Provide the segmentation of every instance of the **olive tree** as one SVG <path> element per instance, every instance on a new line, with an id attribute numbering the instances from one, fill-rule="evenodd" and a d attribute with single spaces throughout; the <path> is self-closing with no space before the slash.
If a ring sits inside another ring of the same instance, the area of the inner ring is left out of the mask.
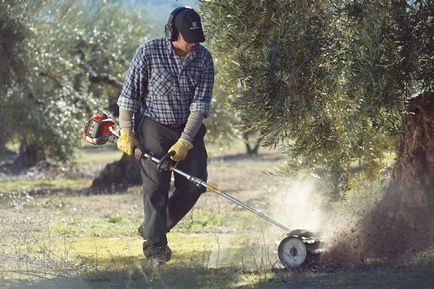
<path id="1" fill-rule="evenodd" d="M 349 158 L 348 151 L 335 149 L 339 145 L 346 145 L 339 142 L 338 136 L 343 127 L 345 106 L 351 106 L 342 100 L 344 96 L 343 89 L 337 85 L 341 78 L 340 72 L 336 68 L 338 51 L 334 47 L 339 45 L 332 33 L 339 33 L 333 19 L 333 9 L 328 1 L 244 1 L 203 1 L 201 7 L 206 14 L 208 26 L 214 28 L 213 43 L 217 50 L 221 52 L 229 62 L 227 74 L 238 81 L 239 92 L 232 101 L 240 116 L 244 131 L 255 134 L 262 139 L 265 145 L 285 145 L 287 151 L 291 156 L 293 168 L 303 166 L 318 170 L 333 168 L 332 172 L 342 176 L 345 159 Z"/>
<path id="2" fill-rule="evenodd" d="M 233 103 L 240 115 L 245 130 L 254 132 L 263 137 L 266 144 L 278 145 L 289 155 L 288 170 L 293 172 L 302 168 L 310 170 L 320 176 L 328 176 L 333 180 L 329 193 L 338 198 L 348 187 L 352 178 L 351 165 L 357 162 L 363 169 L 363 177 L 371 179 L 376 177 L 382 166 L 382 156 L 385 151 L 394 151 L 402 126 L 403 117 L 406 113 L 406 103 L 412 93 L 432 89 L 432 45 L 429 27 L 432 23 L 432 5 L 431 1 L 320 1 L 252 1 L 243 0 L 231 1 L 201 1 L 201 8 L 206 14 L 208 26 L 213 28 L 213 42 L 217 48 L 233 64 L 226 69 L 229 77 L 240 81 L 241 92 L 234 98 Z"/>
<path id="3" fill-rule="evenodd" d="M 417 251 L 432 243 L 434 236 L 434 185 L 433 181 L 434 161 L 433 141 L 434 65 L 433 57 L 434 45 L 434 2 L 426 0 L 407 1 L 403 0 L 374 1 L 370 0 L 314 1 L 290 0 L 274 1 L 215 0 L 202 2 L 202 9 L 207 12 L 209 25 L 217 27 L 213 36 L 219 48 L 230 55 L 235 67 L 227 70 L 233 78 L 240 79 L 242 91 L 234 100 L 234 104 L 244 120 L 245 129 L 253 131 L 265 137 L 267 143 L 278 145 L 289 155 L 289 172 L 300 169 L 306 169 L 322 177 L 330 177 L 334 181 L 330 191 L 332 197 L 340 197 L 355 177 L 368 181 L 379 177 L 384 152 L 394 152 L 397 158 L 382 200 L 358 225 L 358 244 L 352 244 L 353 251 L 360 245 L 362 257 L 392 255 Z M 353 174 L 350 167 L 356 162 L 362 170 L 358 175 Z"/>
<path id="4" fill-rule="evenodd" d="M 32 159 L 24 158 L 23 165 L 31 165 L 40 159 L 49 158 L 64 162 L 72 159 L 76 148 L 80 146 L 80 132 L 86 119 L 99 108 L 106 108 L 114 102 L 119 92 L 119 84 L 135 49 L 142 42 L 149 37 L 150 29 L 144 20 L 144 14 L 140 11 L 128 11 L 117 5 L 96 1 L 31 1 L 1 1 L 0 8 L 1 59 L 8 65 L 1 67 L 1 76 L 0 91 L 4 97 L 2 102 L 0 147 L 4 147 L 8 141 L 20 142 L 23 154 L 30 146 Z"/>

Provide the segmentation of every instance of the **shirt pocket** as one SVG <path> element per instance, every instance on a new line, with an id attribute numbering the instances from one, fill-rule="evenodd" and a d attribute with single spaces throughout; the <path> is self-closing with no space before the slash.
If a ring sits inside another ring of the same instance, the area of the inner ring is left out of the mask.
<path id="1" fill-rule="evenodd" d="M 151 79 L 151 83 L 150 88 L 151 92 L 153 95 L 164 96 L 171 96 L 174 92 L 174 90 L 175 80 L 170 72 L 161 70 L 156 72 Z"/>

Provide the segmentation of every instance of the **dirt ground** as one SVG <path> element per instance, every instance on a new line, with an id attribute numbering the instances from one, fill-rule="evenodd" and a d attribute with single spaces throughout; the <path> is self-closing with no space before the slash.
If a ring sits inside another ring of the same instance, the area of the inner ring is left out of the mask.
<path id="1" fill-rule="evenodd" d="M 317 265 L 296 270 L 286 270 L 279 262 L 276 252 L 278 242 L 285 236 L 284 232 L 215 194 L 205 193 L 194 208 L 169 235 L 169 243 L 174 253 L 173 259 L 161 270 L 149 270 L 141 251 L 141 241 L 136 231 L 143 214 L 141 187 L 133 187 L 121 194 L 105 195 L 88 195 L 84 194 L 92 179 L 105 164 L 120 157 L 118 152 L 109 149 L 97 150 L 88 149 L 81 161 L 68 168 L 41 167 L 18 175 L 0 174 L 0 288 L 379 288 L 434 288 L 434 245 L 392 261 L 379 258 L 349 261 L 339 259 L 340 252 L 350 253 L 352 241 L 339 248 L 335 239 L 351 235 L 357 219 L 372 208 L 381 197 L 374 187 L 366 187 L 349 193 L 347 199 L 338 203 L 325 200 L 320 193 L 321 181 L 312 182 L 303 177 L 288 178 L 273 174 L 286 158 L 276 151 L 263 150 L 257 157 L 242 155 L 242 148 L 229 151 L 215 149 L 210 152 L 209 182 L 275 218 L 291 228 L 302 228 L 319 232 L 326 241 L 328 250 Z"/>

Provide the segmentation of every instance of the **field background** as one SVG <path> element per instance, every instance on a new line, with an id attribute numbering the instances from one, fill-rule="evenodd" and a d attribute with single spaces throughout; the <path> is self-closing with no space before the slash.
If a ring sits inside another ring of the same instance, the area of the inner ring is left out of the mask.
<path id="1" fill-rule="evenodd" d="M 251 213 L 212 193 L 204 194 L 194 208 L 168 236 L 174 255 L 167 267 L 160 270 L 149 270 L 141 251 L 141 240 L 136 230 L 142 219 L 142 194 L 139 186 L 130 188 L 127 192 L 108 195 L 89 195 L 85 193 L 93 178 L 106 164 L 120 158 L 121 154 L 109 145 L 104 147 L 84 146 L 75 164 L 68 167 L 39 167 L 18 175 L 1 175 L 0 192 L 0 288 L 434 288 L 433 250 L 424 252 L 392 267 L 379 263 L 338 266 L 323 262 L 310 269 L 291 271 L 282 268 L 276 255 L 277 244 L 286 233 L 261 220 Z M 285 159 L 277 150 L 261 149 L 259 156 L 245 156 L 242 143 L 229 148 L 209 147 L 209 181 L 228 193 L 269 214 L 292 229 L 303 228 L 319 231 L 333 245 L 333 235 L 351 224 L 356 217 L 373 204 L 364 200 L 373 200 L 373 188 L 349 192 L 346 200 L 336 203 L 325 201 L 316 192 L 321 184 L 300 176 L 290 179 L 276 174 Z"/>

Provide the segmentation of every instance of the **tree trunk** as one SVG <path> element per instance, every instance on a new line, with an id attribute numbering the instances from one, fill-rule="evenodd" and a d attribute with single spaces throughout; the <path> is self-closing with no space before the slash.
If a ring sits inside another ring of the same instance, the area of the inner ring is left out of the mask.
<path id="1" fill-rule="evenodd" d="M 120 160 L 106 165 L 106 166 L 100 174 L 99 176 L 94 179 L 92 184 L 89 189 L 89 193 L 112 193 L 121 192 L 127 190 L 129 186 L 140 185 L 142 182 L 140 174 L 140 166 L 138 161 L 134 157 L 130 157 L 124 154 Z"/>
<path id="2" fill-rule="evenodd" d="M 249 133 L 245 132 L 244 134 L 243 132 L 243 137 L 246 148 L 246 151 L 247 155 L 258 155 L 258 151 L 262 140 L 261 138 L 257 139 L 256 138 L 253 144 L 252 143 L 251 138 Z"/>
<path id="3" fill-rule="evenodd" d="M 367 218 L 362 222 L 363 241 L 363 255 L 369 255 L 391 257 L 399 257 L 420 251 L 433 242 L 434 238 L 434 93 L 430 92 L 418 95 L 409 101 L 408 113 L 404 120 L 404 130 L 397 147 L 397 159 L 391 174 L 391 178 L 383 199 Z"/>
<path id="4" fill-rule="evenodd" d="M 22 144 L 20 145 L 19 154 L 13 165 L 16 168 L 20 170 L 22 169 L 31 167 L 35 165 L 39 162 L 45 160 L 45 154 L 43 148 L 40 144 L 36 143 L 33 143 L 29 144 Z"/>

